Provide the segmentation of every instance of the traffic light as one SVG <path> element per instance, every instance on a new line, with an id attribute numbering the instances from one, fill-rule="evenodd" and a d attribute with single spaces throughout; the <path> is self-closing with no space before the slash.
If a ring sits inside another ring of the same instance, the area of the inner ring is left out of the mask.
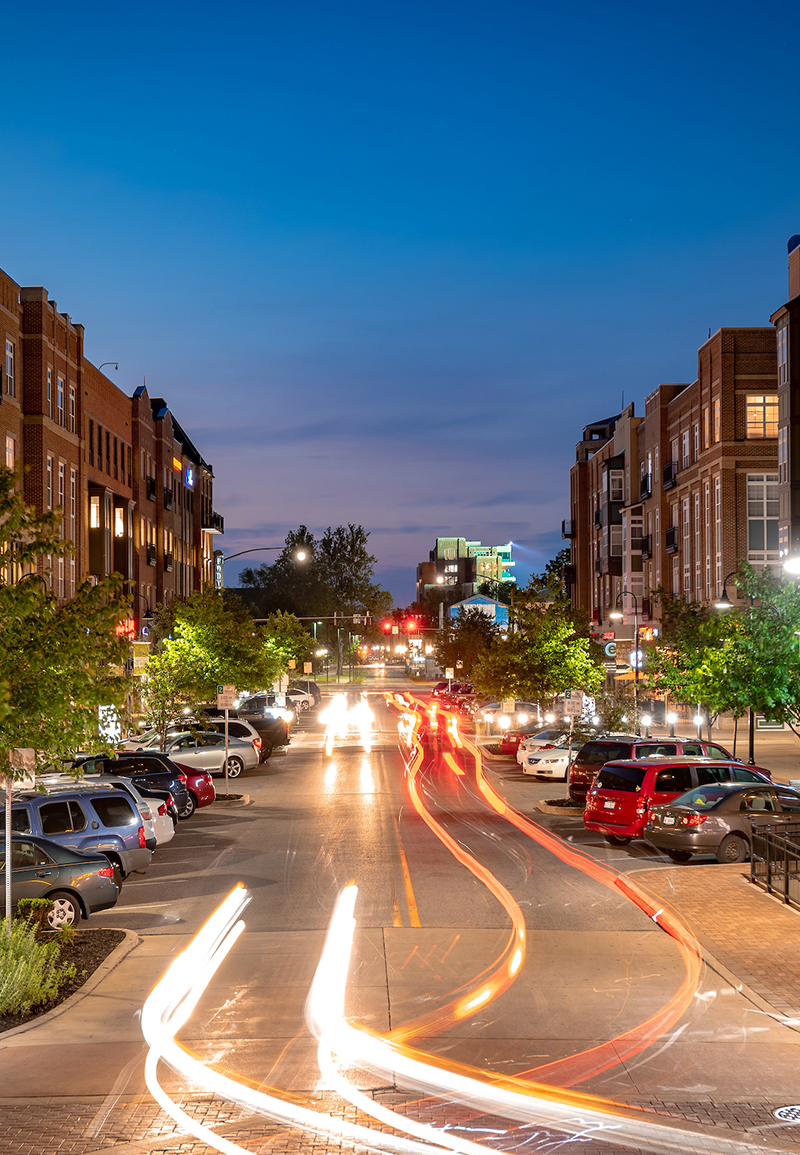
<path id="1" fill-rule="evenodd" d="M 387 633 L 391 632 L 393 624 L 391 620 L 386 620 L 382 622 L 382 629 Z"/>
<path id="2" fill-rule="evenodd" d="M 407 633 L 412 633 L 416 631 L 417 627 L 417 623 L 415 619 L 408 619 L 405 624 L 405 628 Z"/>

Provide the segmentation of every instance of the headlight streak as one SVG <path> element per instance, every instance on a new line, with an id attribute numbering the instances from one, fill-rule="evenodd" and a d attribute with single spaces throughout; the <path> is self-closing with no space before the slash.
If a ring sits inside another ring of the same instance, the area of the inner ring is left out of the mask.
<path id="1" fill-rule="evenodd" d="M 354 707 L 349 708 L 345 694 L 336 694 L 327 708 L 319 714 L 319 720 L 326 723 L 325 738 L 325 755 L 331 757 L 336 737 L 345 737 L 351 728 L 358 731 L 362 747 L 367 753 L 371 753 L 374 716 L 364 694 Z"/>

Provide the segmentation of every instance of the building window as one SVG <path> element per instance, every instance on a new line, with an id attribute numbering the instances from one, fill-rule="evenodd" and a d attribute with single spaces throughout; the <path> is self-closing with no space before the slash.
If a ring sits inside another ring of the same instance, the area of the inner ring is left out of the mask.
<path id="1" fill-rule="evenodd" d="M 58 558 L 58 585 L 57 596 L 61 599 L 65 599 L 65 560 L 63 556 Z"/>
<path id="2" fill-rule="evenodd" d="M 94 422 L 89 419 L 88 426 L 88 456 L 89 464 L 93 466 L 94 464 Z"/>
<path id="3" fill-rule="evenodd" d="M 46 413 L 48 417 L 52 419 L 53 413 L 52 379 L 52 369 L 48 368 L 46 376 Z"/>
<path id="4" fill-rule="evenodd" d="M 15 396 L 15 348 L 11 341 L 6 340 L 5 347 L 5 390 L 8 395 Z"/>
<path id="5" fill-rule="evenodd" d="M 694 434 L 694 459 L 696 462 L 699 458 L 700 452 L 700 428 L 699 423 L 695 423 L 693 432 Z"/>
<path id="6" fill-rule="evenodd" d="M 703 410 L 703 446 L 706 450 L 710 445 L 710 411 L 707 405 Z"/>
<path id="7" fill-rule="evenodd" d="M 74 556 L 71 556 L 69 560 L 69 569 L 70 573 L 69 582 L 69 596 L 74 597 L 76 589 L 76 564 Z"/>
<path id="8" fill-rule="evenodd" d="M 113 443 L 113 477 L 118 480 L 118 439 L 114 436 Z"/>
<path id="9" fill-rule="evenodd" d="M 776 394 L 768 395 L 748 395 L 746 399 L 746 438 L 755 439 L 777 437 L 778 431 L 778 398 Z"/>
<path id="10" fill-rule="evenodd" d="M 788 526 L 781 526 L 779 529 L 779 554 L 782 558 L 788 556 Z"/>
<path id="11" fill-rule="evenodd" d="M 779 386 L 788 384 L 789 378 L 788 351 L 788 317 L 786 317 L 777 331 L 777 351 L 778 373 L 778 382 Z"/>
<path id="12" fill-rule="evenodd" d="M 13 471 L 15 467 L 15 440 L 13 436 L 7 434 L 5 440 L 5 464 L 7 468 Z"/>
<path id="13" fill-rule="evenodd" d="M 51 511 L 53 506 L 53 458 L 48 455 L 46 461 L 46 486 L 45 491 L 46 511 Z"/>
<path id="14" fill-rule="evenodd" d="M 76 516 L 77 494 L 77 475 L 75 469 L 70 469 L 70 507 L 69 511 L 70 523 L 70 539 L 74 542 L 76 539 Z"/>
<path id="15" fill-rule="evenodd" d="M 622 502 L 624 499 L 624 472 L 621 470 L 609 470 L 609 500 L 612 502 Z"/>
<path id="16" fill-rule="evenodd" d="M 778 471 L 779 483 L 784 483 L 788 482 L 788 428 L 784 427 L 778 431 Z"/>
<path id="17" fill-rule="evenodd" d="M 100 528 L 100 499 L 99 495 L 90 495 L 90 529 L 96 529 Z"/>
<path id="18" fill-rule="evenodd" d="M 688 498 L 683 499 L 683 516 L 682 527 L 683 549 L 683 560 L 684 574 L 683 587 L 684 595 L 688 601 L 691 599 L 691 569 L 690 546 L 691 542 L 690 527 L 690 502 Z M 688 431 L 685 435 L 688 443 Z"/>
<path id="19" fill-rule="evenodd" d="M 701 519 L 700 515 L 701 503 L 700 492 L 694 494 L 694 539 L 695 561 L 695 598 L 698 602 L 702 600 L 701 569 Z"/>
<path id="20" fill-rule="evenodd" d="M 111 473 L 111 452 L 110 448 L 111 444 L 111 439 L 109 431 L 105 430 L 105 471 L 110 477 Z"/>
<path id="21" fill-rule="evenodd" d="M 713 433 L 714 443 L 718 443 L 721 439 L 721 411 L 720 398 L 715 398 L 713 401 Z"/>
<path id="22" fill-rule="evenodd" d="M 776 474 L 747 474 L 748 563 L 763 569 L 778 561 L 779 542 L 778 529 L 779 508 L 778 489 L 778 478 Z"/>
<path id="23" fill-rule="evenodd" d="M 57 376 L 57 383 L 56 397 L 57 421 L 59 425 L 64 425 L 64 380 L 61 376 Z"/>
<path id="24" fill-rule="evenodd" d="M 676 553 L 673 557 L 672 586 L 673 595 L 676 597 L 680 596 L 680 578 L 679 559 Z"/>
<path id="25" fill-rule="evenodd" d="M 690 434 L 688 429 L 682 433 L 682 455 L 681 464 L 683 469 L 689 468 L 690 462 Z"/>
<path id="26" fill-rule="evenodd" d="M 671 441 L 671 460 L 677 466 L 679 459 L 679 439 L 676 438 Z"/>
<path id="27" fill-rule="evenodd" d="M 711 582 L 711 555 L 712 551 L 711 544 L 711 496 L 710 483 L 706 480 L 704 488 L 705 554 L 705 581 L 706 591 L 705 595 L 707 599 L 711 599 L 712 595 Z"/>
<path id="28" fill-rule="evenodd" d="M 69 416 L 69 422 L 68 427 L 70 432 L 75 433 L 76 431 L 76 393 L 74 385 L 69 385 L 69 408 L 68 412 Z"/>
<path id="29" fill-rule="evenodd" d="M 656 508 L 655 515 L 655 547 L 656 577 L 656 585 L 660 585 L 660 511 Z"/>
<path id="30" fill-rule="evenodd" d="M 114 536 L 117 538 L 123 538 L 125 535 L 125 528 L 124 509 L 120 506 L 115 506 L 114 511 Z"/>
<path id="31" fill-rule="evenodd" d="M 722 577 L 722 515 L 721 492 L 721 477 L 717 476 L 714 480 L 715 530 L 715 563 L 716 567 L 715 584 L 715 593 L 721 595 Z"/>
<path id="32" fill-rule="evenodd" d="M 61 528 L 61 537 L 64 537 L 65 492 L 65 464 L 59 461 L 58 470 L 58 507 L 62 513 Z"/>

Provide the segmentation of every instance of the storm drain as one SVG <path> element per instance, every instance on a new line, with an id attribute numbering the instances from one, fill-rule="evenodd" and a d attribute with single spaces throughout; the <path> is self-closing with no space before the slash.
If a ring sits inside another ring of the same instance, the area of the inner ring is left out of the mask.
<path id="1" fill-rule="evenodd" d="M 773 1113 L 775 1118 L 788 1123 L 800 1123 L 800 1105 L 791 1105 L 778 1108 Z"/>

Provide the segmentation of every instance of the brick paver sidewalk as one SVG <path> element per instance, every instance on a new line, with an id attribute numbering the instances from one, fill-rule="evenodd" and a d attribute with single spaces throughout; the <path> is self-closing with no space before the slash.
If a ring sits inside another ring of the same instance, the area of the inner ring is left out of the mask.
<path id="1" fill-rule="evenodd" d="M 738 865 L 686 865 L 673 868 L 638 871 L 631 877 L 671 908 L 691 926 L 702 945 L 731 973 L 750 988 L 781 1016 L 800 1019 L 800 913 L 785 905 L 749 882 L 749 868 Z"/>

